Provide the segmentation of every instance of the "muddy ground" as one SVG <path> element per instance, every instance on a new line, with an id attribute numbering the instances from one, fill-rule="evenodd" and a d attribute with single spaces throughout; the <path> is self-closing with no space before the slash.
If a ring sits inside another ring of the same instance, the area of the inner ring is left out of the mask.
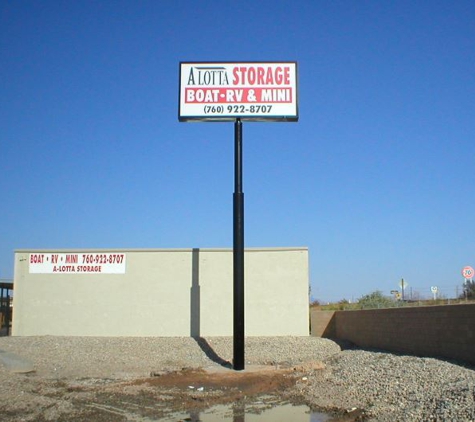
<path id="1" fill-rule="evenodd" d="M 81 421 L 104 422 L 169 420 L 178 421 L 199 421 L 199 413 L 219 404 L 233 403 L 234 420 L 243 420 L 242 415 L 243 411 L 255 413 L 279 403 L 304 404 L 298 392 L 298 385 L 307 381 L 307 372 L 318 370 L 324 366 L 319 361 L 296 367 L 260 366 L 249 367 L 242 371 L 235 371 L 226 367 L 194 368 L 185 368 L 173 371 L 152 372 L 149 377 L 123 380 L 89 378 L 69 379 L 46 379 L 33 372 L 24 374 L 12 373 L 9 378 L 10 391 L 3 390 L 8 384 L 1 387 L 0 409 L 3 421 L 40 421 L 77 422 Z M 332 409 L 330 421 L 349 421 L 362 420 L 361 413 L 357 411 L 350 413 L 344 410 Z"/>
<path id="2" fill-rule="evenodd" d="M 286 403 L 294 405 L 308 404 L 314 411 L 331 411 L 334 420 L 355 420 L 362 417 L 358 410 L 348 411 L 344 408 L 334 408 L 335 394 L 327 388 L 324 375 L 332 371 L 321 362 L 341 352 L 340 346 L 330 340 L 312 337 L 249 337 L 246 343 L 246 368 L 242 371 L 235 371 L 231 366 L 233 346 L 232 337 L 199 338 L 159 338 L 145 337 L 113 338 L 33 336 L 29 337 L 0 337 L 0 420 L 5 422 L 22 421 L 92 422 L 111 421 L 194 421 L 223 420 L 207 414 L 218 405 L 230 404 L 231 417 L 226 419 L 235 422 L 254 419 L 249 415 L 270 409 L 274 411 L 277 404 Z M 306 400 L 315 400 L 316 396 L 322 409 L 314 409 Z M 282 420 L 300 421 L 299 417 L 290 417 Z M 340 406 L 345 406 L 349 401 L 339 400 Z"/>

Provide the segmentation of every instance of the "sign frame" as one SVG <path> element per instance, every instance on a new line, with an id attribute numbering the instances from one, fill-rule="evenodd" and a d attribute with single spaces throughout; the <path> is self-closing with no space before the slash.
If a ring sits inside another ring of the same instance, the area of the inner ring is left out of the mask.
<path id="1" fill-rule="evenodd" d="M 178 121 L 183 122 L 232 122 L 238 119 L 242 121 L 277 122 L 297 122 L 299 117 L 298 110 L 298 65 L 296 61 L 261 61 L 227 62 L 206 61 L 194 62 L 179 62 Z"/>

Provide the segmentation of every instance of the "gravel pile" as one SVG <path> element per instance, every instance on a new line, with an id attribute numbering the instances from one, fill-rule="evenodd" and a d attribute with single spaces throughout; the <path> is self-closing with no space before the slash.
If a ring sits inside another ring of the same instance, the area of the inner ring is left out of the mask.
<path id="1" fill-rule="evenodd" d="M 330 340 L 313 337 L 282 337 L 262 338 L 248 337 L 246 341 L 246 365 L 289 365 L 298 367 L 299 380 L 296 386 L 284 393 L 287 397 L 302 400 L 314 408 L 353 411 L 369 421 L 475 421 L 475 370 L 436 359 L 394 355 L 389 353 L 355 350 L 342 351 L 338 345 Z M 0 409 L 34 409 L 59 408 L 58 406 L 72 406 L 74 400 L 48 393 L 49 389 L 53 392 L 65 380 L 91 379 L 90 383 L 146 377 L 155 372 L 186 368 L 218 366 L 232 361 L 233 341 L 228 337 L 216 337 L 205 339 L 179 338 L 107 338 L 42 336 L 44 337 L 0 337 L 0 355 L 21 357 L 31 363 L 35 371 L 33 375 L 13 374 L 5 366 L 0 364 Z M 321 360 L 326 367 L 319 370 L 302 364 Z M 37 391 L 47 391 L 41 397 Z"/>
<path id="2" fill-rule="evenodd" d="M 299 384 L 300 392 L 306 397 L 307 401 L 317 406 L 328 407 L 329 403 L 338 408 L 355 409 L 364 409 L 369 421 L 475 421 L 475 370 L 432 358 L 422 358 L 411 356 L 401 356 L 385 353 L 356 350 L 346 350 L 326 360 L 326 368 L 322 371 L 317 371 L 308 377 L 308 382 Z"/>
<path id="3" fill-rule="evenodd" d="M 42 337 L 0 337 L 0 351 L 16 354 L 31 362 L 38 375 L 57 378 L 68 377 L 106 377 L 110 379 L 142 376 L 146 376 L 155 371 L 222 365 L 226 362 L 232 362 L 233 354 L 233 339 L 229 337 L 214 337 L 207 339 L 180 338 L 124 337 L 120 338 L 70 337 L 40 336 Z M 303 362 L 320 361 L 340 351 L 340 347 L 330 340 L 313 337 L 250 337 L 245 339 L 245 362 L 250 365 L 281 364 L 295 365 Z"/>

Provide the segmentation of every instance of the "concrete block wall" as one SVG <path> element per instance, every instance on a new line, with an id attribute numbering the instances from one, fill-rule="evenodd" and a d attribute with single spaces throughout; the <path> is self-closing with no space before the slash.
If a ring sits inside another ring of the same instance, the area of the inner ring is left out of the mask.
<path id="1" fill-rule="evenodd" d="M 432 306 L 350 311 L 336 311 L 333 318 L 312 315 L 312 321 L 319 318 L 322 322 L 326 319 L 333 325 L 318 331 L 330 334 L 322 337 L 333 337 L 338 339 L 347 340 L 363 348 L 377 348 L 395 352 L 407 353 L 422 356 L 436 357 L 464 361 L 475 365 L 475 304 L 462 304 L 458 305 Z"/>
<path id="2" fill-rule="evenodd" d="M 318 337 L 335 338 L 335 311 L 324 311 L 313 309 L 311 309 L 311 316 L 310 314 L 311 322 L 311 335 Z"/>

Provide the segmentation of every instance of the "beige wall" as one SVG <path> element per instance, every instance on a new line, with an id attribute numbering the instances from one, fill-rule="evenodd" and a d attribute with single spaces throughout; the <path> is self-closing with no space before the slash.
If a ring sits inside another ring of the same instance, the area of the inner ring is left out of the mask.
<path id="1" fill-rule="evenodd" d="M 13 335 L 144 336 L 231 336 L 233 327 L 233 285 L 232 250 L 214 249 L 180 249 L 176 250 L 59 250 L 55 251 L 19 250 L 15 252 L 15 281 Z M 264 249 L 246 249 L 245 254 L 245 315 L 247 336 L 308 335 L 308 248 L 268 248 Z M 37 274 L 29 272 L 29 258 L 31 253 L 93 253 L 126 253 L 126 269 L 124 274 Z"/>

